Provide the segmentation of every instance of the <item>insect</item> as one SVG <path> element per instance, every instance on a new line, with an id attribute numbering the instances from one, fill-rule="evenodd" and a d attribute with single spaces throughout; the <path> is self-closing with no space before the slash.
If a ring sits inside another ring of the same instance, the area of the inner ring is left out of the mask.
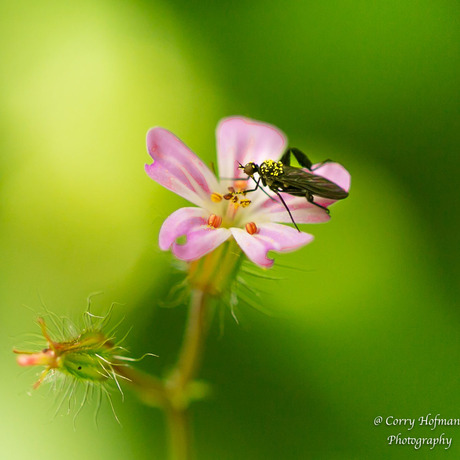
<path id="1" fill-rule="evenodd" d="M 314 201 L 314 196 L 336 200 L 345 199 L 349 193 L 336 184 L 321 176 L 314 174 L 315 169 L 306 155 L 297 148 L 288 148 L 279 161 L 267 160 L 258 165 L 253 162 L 238 166 L 246 174 L 256 182 L 255 188 L 249 190 L 245 190 L 243 194 L 257 190 L 262 182 L 263 186 L 267 187 L 276 194 L 286 209 L 296 229 L 300 231 L 288 207 L 280 193 L 281 192 L 300 197 L 305 197 L 307 201 L 329 213 L 329 209 Z M 294 155 L 301 167 L 294 167 L 290 165 L 291 155 Z M 331 160 L 327 160 L 319 165 L 323 165 Z M 257 172 L 258 178 L 253 177 Z"/>

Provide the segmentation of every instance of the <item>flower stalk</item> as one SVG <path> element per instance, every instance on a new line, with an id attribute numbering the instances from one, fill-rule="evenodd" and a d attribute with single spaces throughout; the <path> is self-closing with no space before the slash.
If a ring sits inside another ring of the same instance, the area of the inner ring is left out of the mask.
<path id="1" fill-rule="evenodd" d="M 206 307 L 206 302 L 207 296 L 204 291 L 195 289 L 192 293 L 188 320 L 182 346 L 177 363 L 166 382 L 166 386 L 170 395 L 170 399 L 173 406 L 178 407 L 186 407 L 188 404 L 184 396 L 187 392 L 187 387 L 196 375 L 201 362 L 201 358 L 204 341 L 208 327 L 208 318 L 210 313 Z"/>
<path id="2" fill-rule="evenodd" d="M 190 399 L 190 387 L 197 375 L 202 359 L 203 348 L 209 325 L 209 320 L 211 313 L 207 307 L 207 301 L 209 297 L 204 291 L 196 289 L 192 292 L 188 320 L 181 349 L 177 363 L 166 382 L 166 387 L 170 403 L 166 409 L 169 431 L 169 441 L 171 460 L 187 460 L 192 458 L 192 435 L 190 425 L 189 403 Z"/>

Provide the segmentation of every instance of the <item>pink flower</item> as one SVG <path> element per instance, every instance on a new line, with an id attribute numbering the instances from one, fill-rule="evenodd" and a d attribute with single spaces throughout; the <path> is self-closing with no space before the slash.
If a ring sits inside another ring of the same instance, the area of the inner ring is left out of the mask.
<path id="1" fill-rule="evenodd" d="M 271 267 L 274 261 L 266 256 L 269 251 L 287 252 L 295 250 L 311 242 L 314 236 L 279 223 L 290 223 L 291 219 L 286 210 L 276 197 L 272 200 L 260 189 L 246 195 L 229 194 L 229 187 L 239 190 L 253 188 L 254 182 L 232 179 L 248 177 L 237 166 L 251 162 L 259 164 L 268 159 L 278 160 L 287 147 L 287 140 L 284 134 L 274 126 L 242 117 L 232 117 L 221 120 L 217 128 L 217 143 L 219 180 L 193 152 L 168 130 L 158 127 L 150 129 L 147 135 L 147 150 L 155 162 L 145 167 L 147 174 L 158 183 L 198 206 L 181 208 L 170 215 L 163 224 L 158 238 L 161 250 L 171 249 L 177 258 L 187 261 L 199 259 L 213 250 L 232 236 L 249 259 L 262 267 Z M 297 224 L 327 222 L 330 217 L 324 210 L 311 204 L 304 198 L 295 197 L 284 193 L 283 196 Z M 323 176 L 348 191 L 350 183 L 350 174 L 338 163 L 327 163 L 315 169 L 315 174 Z M 335 201 L 316 197 L 314 201 L 328 207 Z M 180 245 L 176 240 L 183 235 L 187 241 Z"/>

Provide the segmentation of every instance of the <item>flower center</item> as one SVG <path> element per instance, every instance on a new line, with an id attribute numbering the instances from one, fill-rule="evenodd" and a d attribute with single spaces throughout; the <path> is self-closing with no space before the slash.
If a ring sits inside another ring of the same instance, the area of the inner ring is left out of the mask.
<path id="1" fill-rule="evenodd" d="M 224 218 L 226 223 L 232 223 L 235 221 L 235 217 L 239 208 L 247 208 L 251 204 L 251 200 L 246 198 L 244 189 L 236 191 L 234 187 L 228 187 L 228 193 L 223 195 L 217 192 L 213 192 L 211 195 L 211 201 L 215 203 L 223 202 L 222 200 L 228 201 L 229 203 L 226 213 Z M 208 222 L 208 225 L 218 228 L 214 225 Z M 214 214 L 210 216 L 210 220 L 211 218 Z M 211 221 L 214 223 L 214 220 Z"/>
<path id="2" fill-rule="evenodd" d="M 222 226 L 225 228 L 238 227 L 245 228 L 247 232 L 251 235 L 257 234 L 259 230 L 254 222 L 250 221 L 250 217 L 244 209 L 249 207 L 252 201 L 246 197 L 246 191 L 244 188 L 237 190 L 233 187 L 227 187 L 228 193 L 224 194 L 216 192 L 211 193 L 211 201 L 215 203 L 222 203 L 219 207 L 214 210 L 215 213 L 210 214 L 207 223 L 209 229 L 216 229 Z M 238 213 L 239 208 L 243 209 Z M 227 201 L 228 205 L 223 204 Z"/>
<path id="3" fill-rule="evenodd" d="M 232 187 L 228 187 L 228 189 L 229 193 L 225 194 L 222 198 L 228 201 L 231 201 L 235 208 L 241 207 L 246 208 L 251 202 L 251 200 L 245 198 L 245 194 L 246 196 L 245 190 L 241 190 L 237 191 Z M 239 198 L 242 196 L 244 198 Z"/>

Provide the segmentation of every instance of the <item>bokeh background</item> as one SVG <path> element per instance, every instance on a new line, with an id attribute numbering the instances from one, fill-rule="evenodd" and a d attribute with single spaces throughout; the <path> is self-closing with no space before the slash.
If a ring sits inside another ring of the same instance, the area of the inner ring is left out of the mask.
<path id="1" fill-rule="evenodd" d="M 83 313 L 89 292 L 104 291 L 95 301 L 96 312 L 103 312 L 113 300 L 123 303 L 114 316 L 126 318 L 121 328 L 134 327 L 127 342 L 134 355 L 149 351 L 161 355 L 140 365 L 157 374 L 172 364 L 182 332 L 186 308 L 167 309 L 159 307 L 177 279 L 170 254 L 159 252 L 156 238 L 163 219 L 186 202 L 153 182 L 144 174 L 146 130 L 156 124 L 170 129 L 207 162 L 215 160 L 215 126 L 221 117 L 239 114 L 280 126 L 292 144 L 306 151 L 315 162 L 329 157 L 346 165 L 352 175 L 351 197 L 334 207 L 330 224 L 304 227 L 316 236 L 315 243 L 293 254 L 276 256 L 278 283 L 253 280 L 271 317 L 241 305 L 238 326 L 227 312 L 223 334 L 216 323 L 209 338 L 201 376 L 213 384 L 212 398 L 193 405 L 198 459 L 278 459 L 459 458 L 460 427 L 407 429 L 373 425 L 376 415 L 415 418 L 429 414 L 460 418 L 460 340 L 458 232 L 459 114 L 459 3 L 453 0 L 302 1 L 200 2 L 194 0 L 41 2 L 2 0 L 0 14 L 0 322 L 1 326 L 0 457 L 6 459 L 164 459 L 165 455 L 163 414 L 141 405 L 129 391 L 124 402 L 114 397 L 121 428 L 105 404 L 95 427 L 92 406 L 85 407 L 73 428 L 72 416 L 53 416 L 56 397 L 44 387 L 28 396 L 36 372 L 18 369 L 11 351 L 25 332 L 38 332 L 35 320 L 43 301 L 51 311 L 76 319 Z M 387 436 L 401 432 L 405 436 L 453 436 L 450 450 L 387 445 Z"/>

